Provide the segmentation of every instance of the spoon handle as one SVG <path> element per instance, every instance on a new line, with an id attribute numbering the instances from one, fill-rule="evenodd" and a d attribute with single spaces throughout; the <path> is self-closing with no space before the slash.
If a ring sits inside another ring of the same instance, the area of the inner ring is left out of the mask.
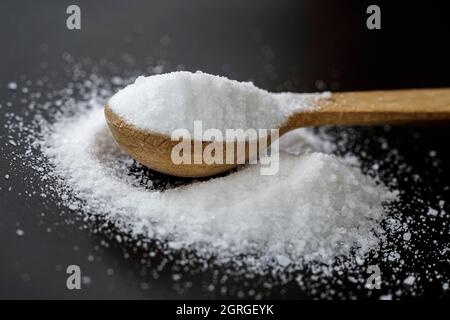
<path id="1" fill-rule="evenodd" d="M 286 131 L 299 127 L 325 125 L 361 125 L 384 124 L 409 123 L 443 120 L 450 120 L 450 88 L 439 88 L 435 89 L 416 89 L 381 91 L 372 91 L 333 93 L 330 99 L 318 101 L 318 108 L 312 111 L 296 113 L 291 116 L 284 127 Z"/>

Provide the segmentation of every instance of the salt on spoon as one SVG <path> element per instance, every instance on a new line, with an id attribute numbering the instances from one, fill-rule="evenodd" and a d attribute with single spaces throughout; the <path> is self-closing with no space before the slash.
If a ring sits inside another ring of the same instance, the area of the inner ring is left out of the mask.
<path id="1" fill-rule="evenodd" d="M 450 119 L 450 89 L 421 89 L 315 94 L 271 93 L 259 88 L 248 82 L 240 82 L 200 72 L 175 72 L 166 74 L 138 78 L 135 83 L 116 93 L 105 107 L 105 118 L 114 137 L 123 150 L 140 163 L 159 172 L 182 177 L 202 177 L 214 175 L 234 168 L 243 161 L 234 152 L 234 161 L 225 158 L 227 148 L 236 148 L 236 140 L 206 141 L 200 136 L 192 137 L 191 160 L 203 153 L 205 148 L 211 144 L 222 144 L 224 160 L 217 163 L 206 163 L 200 155 L 200 163 L 187 163 L 175 164 L 172 159 L 172 150 L 179 144 L 178 140 L 172 142 L 171 133 L 177 129 L 186 129 L 193 133 L 194 121 L 201 121 L 205 129 L 279 129 L 280 136 L 296 128 L 311 126 L 332 125 L 358 125 L 387 124 Z M 250 152 L 261 152 L 256 148 L 250 148 L 251 144 L 260 145 L 258 140 L 245 142 L 245 160 L 256 156 Z M 271 143 L 269 135 L 267 146 Z M 195 143 L 201 146 L 196 148 Z"/>

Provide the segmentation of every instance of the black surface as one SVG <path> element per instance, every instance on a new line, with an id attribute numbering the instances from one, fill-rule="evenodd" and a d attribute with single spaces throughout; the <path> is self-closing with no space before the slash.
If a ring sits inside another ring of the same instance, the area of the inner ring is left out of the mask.
<path id="1" fill-rule="evenodd" d="M 118 70 L 146 70 L 149 56 L 166 61 L 166 71 L 171 71 L 181 64 L 188 70 L 201 70 L 242 80 L 252 80 L 259 86 L 275 91 L 355 90 L 424 87 L 450 87 L 449 13 L 441 2 L 382 4 L 382 30 L 370 31 L 365 26 L 367 2 L 361 1 L 263 1 L 77 1 L 82 11 L 82 31 L 70 31 L 65 28 L 66 8 L 72 1 L 1 1 L 0 6 L 0 113 L 7 112 L 5 104 L 13 99 L 6 85 L 9 81 L 19 81 L 24 74 L 29 79 L 40 79 L 45 73 L 58 75 L 64 69 L 63 54 L 68 52 L 77 59 L 89 57 L 98 62 L 103 58 L 119 66 Z M 156 279 L 150 274 L 156 263 L 150 266 L 141 263 L 142 252 L 131 252 L 128 259 L 123 258 L 124 251 L 132 251 L 132 246 L 118 243 L 104 234 L 93 234 L 92 229 L 51 203 L 43 203 L 38 196 L 27 199 L 19 194 L 26 189 L 22 177 L 31 172 L 11 172 L 7 157 L 11 146 L 5 146 L 6 136 L 2 116 L 0 131 L 3 155 L 0 159 L 1 177 L 8 172 L 10 180 L 0 180 L 0 298 L 211 298 L 219 295 L 206 291 L 205 287 L 215 275 L 211 270 L 186 277 L 195 285 L 180 296 L 169 270 Z M 355 144 L 375 135 L 386 137 L 391 144 L 397 147 L 413 169 L 423 177 L 421 196 L 434 201 L 437 194 L 450 202 L 449 192 L 446 188 L 450 176 L 448 142 L 450 127 L 445 125 L 437 128 L 399 127 L 386 132 L 381 128 L 356 128 Z M 79 291 L 67 291 L 65 266 L 77 263 L 93 282 Z M 268 292 L 272 298 L 300 298 L 308 295 L 292 284 L 283 288 L 277 287 Z M 442 297 L 441 282 L 429 283 L 425 280 L 422 296 Z M 433 238 L 443 245 L 448 242 L 448 234 L 435 233 L 422 248 L 433 247 Z M 436 150 L 440 161 L 439 169 L 429 164 L 429 150 Z M 442 273 L 448 269 L 448 262 L 438 263 L 429 258 Z M 133 55 L 135 62 L 131 67 L 123 58 L 123 54 Z M 170 45 L 163 46 L 160 39 L 165 36 L 170 36 Z M 236 297 L 240 287 L 238 283 L 235 290 L 224 296 Z M 18 237 L 15 230 L 19 227 L 25 231 L 24 237 Z M 411 264 L 418 273 L 424 272 L 419 265 Z M 253 287 L 251 283 L 240 284 L 246 290 Z M 408 190 L 409 182 L 402 182 L 401 187 Z M 376 155 L 376 147 L 365 151 Z M 114 275 L 107 275 L 108 268 L 114 269 Z M 357 296 L 366 297 L 368 292 L 359 292 Z M 90 254 L 96 258 L 93 262 L 87 261 Z M 42 70 L 42 62 L 46 62 L 49 68 Z M 15 112 L 22 106 L 14 102 Z"/>

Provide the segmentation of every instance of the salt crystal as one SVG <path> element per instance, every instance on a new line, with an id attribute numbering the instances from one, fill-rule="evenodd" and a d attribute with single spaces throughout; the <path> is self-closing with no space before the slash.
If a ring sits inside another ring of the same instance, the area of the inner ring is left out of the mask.
<path id="1" fill-rule="evenodd" d="M 406 285 L 410 285 L 409 286 L 413 285 L 416 279 L 414 276 L 409 276 L 405 279 L 404 279 L 403 283 Z"/>
<path id="2" fill-rule="evenodd" d="M 174 281 L 179 281 L 182 277 L 182 275 L 180 274 L 174 274 L 173 273 L 172 278 Z"/>
<path id="3" fill-rule="evenodd" d="M 285 266 L 289 265 L 290 261 L 291 262 L 289 258 L 283 255 L 279 255 L 281 256 L 277 256 L 277 260 L 280 265 L 285 267 Z"/>
<path id="4" fill-rule="evenodd" d="M 428 208 L 427 216 L 428 215 L 433 216 L 437 216 L 439 212 L 436 210 L 430 207 L 431 208 Z"/>
<path id="5" fill-rule="evenodd" d="M 25 234 L 23 230 L 19 229 L 16 230 L 16 235 L 21 237 L 22 236 Z"/>
<path id="6" fill-rule="evenodd" d="M 8 89 L 12 90 L 16 90 L 18 87 L 17 83 L 15 82 L 9 82 L 7 86 L 8 88 Z"/>

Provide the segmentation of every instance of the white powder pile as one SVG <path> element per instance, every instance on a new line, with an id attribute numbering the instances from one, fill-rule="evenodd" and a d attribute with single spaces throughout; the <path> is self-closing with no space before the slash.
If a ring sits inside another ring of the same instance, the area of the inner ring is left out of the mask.
<path id="1" fill-rule="evenodd" d="M 443 200 L 431 205 L 418 197 L 398 207 L 399 194 L 388 190 L 379 180 L 380 168 L 393 167 L 381 179 L 396 188 L 402 176 L 410 186 L 421 179 L 399 160 L 398 153 L 387 145 L 387 141 L 374 136 L 370 149 L 377 145 L 386 152 L 382 161 L 375 161 L 357 145 L 353 147 L 359 157 L 348 155 L 347 148 L 359 131 L 341 136 L 335 141 L 311 130 L 300 129 L 283 136 L 280 142 L 280 172 L 273 176 L 261 176 L 257 166 L 243 167 L 228 175 L 204 181 L 177 180 L 144 168 L 119 149 L 105 124 L 102 107 L 116 90 L 115 84 L 122 85 L 130 82 L 116 76 L 107 79 L 85 72 L 77 63 L 70 74 L 68 83 L 62 88 L 45 78 L 36 82 L 26 81 L 27 94 L 19 99 L 26 104 L 24 113 L 7 112 L 4 148 L 15 149 L 10 154 L 11 167 L 31 166 L 40 182 L 36 183 L 27 175 L 22 178 L 27 189 L 21 196 L 58 202 L 61 207 L 81 214 L 85 220 L 99 216 L 100 225 L 94 231 L 105 231 L 103 225 L 113 223 L 120 230 L 119 244 L 125 246 L 125 239 L 131 239 L 133 249 L 143 248 L 150 265 L 149 273 L 158 275 L 162 267 L 151 259 L 176 262 L 173 278 L 180 285 L 182 276 L 189 273 L 197 262 L 203 270 L 214 270 L 216 263 L 224 270 L 224 277 L 217 277 L 207 288 L 214 287 L 221 293 L 245 297 L 240 292 L 230 293 L 224 279 L 237 270 L 245 275 L 245 280 L 263 274 L 263 288 L 247 297 L 257 297 L 273 285 L 294 281 L 310 296 L 330 297 L 342 295 L 341 283 L 355 284 L 360 292 L 371 294 L 379 291 L 367 291 L 367 265 L 379 265 L 383 273 L 381 298 L 395 298 L 420 287 L 423 282 L 442 281 L 448 288 L 448 278 L 443 271 L 435 271 L 431 257 L 436 261 L 448 261 L 448 242 L 434 242 L 448 232 L 448 224 L 437 222 L 448 218 Z M 147 86 L 133 85 L 119 92 L 111 101 L 124 99 L 135 90 L 149 96 L 141 99 L 133 97 L 134 107 L 124 107 L 127 115 L 139 119 L 163 116 L 154 107 L 169 108 L 174 123 L 165 120 L 141 123 L 151 129 L 166 122 L 165 130 L 186 125 L 200 114 L 202 120 L 216 120 L 191 109 L 207 104 L 218 113 L 217 122 L 207 126 L 270 127 L 285 117 L 290 107 L 308 108 L 303 95 L 291 94 L 271 94 L 252 85 L 198 73 L 173 73 L 139 80 L 151 86 L 161 85 L 160 90 L 144 90 Z M 209 98 L 189 96 L 196 81 L 187 80 L 192 76 L 216 90 L 207 90 Z M 220 86 L 235 94 L 226 95 L 227 103 L 208 104 L 220 95 Z M 275 100 L 285 99 L 287 110 L 267 107 Z M 240 102 L 238 109 L 245 112 L 221 113 L 217 111 L 238 105 L 229 102 Z M 187 77 L 177 85 L 164 77 Z M 256 112 L 250 110 L 277 112 L 274 117 Z M 164 90 L 171 88 L 172 98 L 166 100 Z M 17 174 L 3 173 L 8 182 Z M 157 104 L 146 105 L 154 97 L 160 99 Z M 17 232 L 17 236 L 27 237 L 27 232 Z M 252 96 L 259 104 L 249 103 Z M 13 182 L 7 192 L 14 192 Z M 13 94 L 25 91 L 10 89 Z M 183 97 L 184 103 L 174 103 Z M 426 270 L 422 275 L 415 271 Z M 197 103 L 185 103 L 191 99 Z M 448 270 L 446 263 L 442 270 Z"/>
<path id="2" fill-rule="evenodd" d="M 314 108 L 314 100 L 329 97 L 329 93 L 317 94 L 298 94 L 286 93 L 274 94 L 255 86 L 250 82 L 240 82 L 223 77 L 211 75 L 198 71 L 194 73 L 183 71 L 145 77 L 138 77 L 135 82 L 117 93 L 110 99 L 109 104 L 112 110 L 128 122 L 141 129 L 154 131 L 170 135 L 175 129 L 184 128 L 193 132 L 194 121 L 201 120 L 203 124 L 203 130 L 212 128 L 221 130 L 230 129 L 268 129 L 279 128 L 293 111 L 309 110 Z"/>
<path id="3" fill-rule="evenodd" d="M 280 172 L 273 176 L 261 176 L 257 166 L 250 166 L 224 177 L 194 183 L 162 192 L 145 188 L 128 175 L 128 167 L 133 163 L 115 144 L 104 121 L 102 106 L 98 105 L 93 109 L 73 117 L 61 117 L 47 132 L 43 141 L 44 152 L 54 167 L 52 172 L 62 178 L 77 200 L 69 204 L 70 208 L 101 214 L 129 229 L 135 236 L 142 235 L 148 238 L 162 240 L 172 249 L 194 248 L 200 256 L 206 258 L 214 257 L 224 261 L 232 257 L 250 254 L 258 258 L 254 261 L 257 269 L 272 265 L 302 264 L 306 262 L 318 262 L 331 265 L 336 257 L 349 255 L 352 250 L 356 250 L 356 255 L 362 257 L 378 245 L 380 239 L 374 233 L 380 232 L 379 223 L 384 216 L 383 204 L 393 199 L 394 195 L 382 186 L 336 157 L 319 152 L 296 155 L 284 153 L 280 154 Z"/>

